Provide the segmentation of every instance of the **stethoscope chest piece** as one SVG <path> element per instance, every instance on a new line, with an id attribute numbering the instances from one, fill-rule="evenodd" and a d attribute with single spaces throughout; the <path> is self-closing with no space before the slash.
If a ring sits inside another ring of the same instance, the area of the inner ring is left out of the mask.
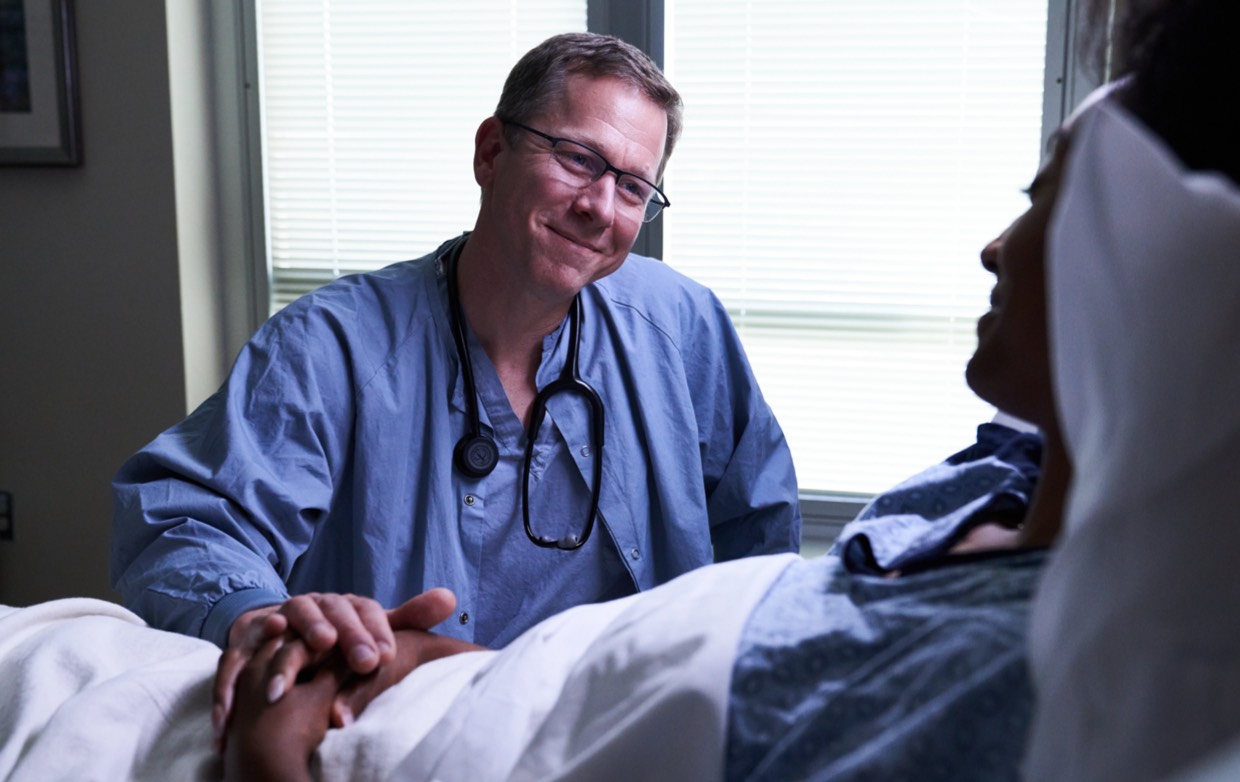
<path id="1" fill-rule="evenodd" d="M 484 434 L 469 432 L 460 439 L 455 447 L 453 457 L 455 466 L 462 474 L 475 479 L 484 477 L 494 470 L 499 458 L 498 447 L 492 438 Z"/>
<path id="2" fill-rule="evenodd" d="M 457 277 L 457 263 L 461 245 L 459 241 L 451 251 L 446 269 L 449 295 L 449 314 L 454 340 L 461 366 L 468 423 L 468 430 L 455 446 L 453 454 L 454 467 L 462 474 L 473 479 L 485 477 L 493 471 L 499 460 L 498 446 L 492 437 L 482 432 L 475 386 L 460 304 Z"/>

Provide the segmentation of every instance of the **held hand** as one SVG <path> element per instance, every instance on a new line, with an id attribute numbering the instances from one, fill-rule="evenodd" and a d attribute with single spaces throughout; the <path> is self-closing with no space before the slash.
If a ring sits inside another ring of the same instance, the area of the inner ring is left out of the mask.
<path id="1" fill-rule="evenodd" d="M 236 679 L 246 664 L 267 641 L 275 641 L 266 692 L 271 703 L 277 701 L 292 684 L 300 671 L 322 659 L 334 648 L 339 648 L 350 669 L 359 674 L 369 673 L 394 656 L 395 644 L 387 614 L 376 601 L 351 595 L 310 593 L 292 598 L 282 604 L 246 612 L 235 621 L 230 631 L 228 647 L 221 656 L 213 690 L 212 724 L 219 745 L 231 711 Z M 277 654 L 286 643 L 289 649 Z M 297 638 L 303 643 L 287 644 Z"/>
<path id="2" fill-rule="evenodd" d="M 479 650 L 483 647 L 426 632 L 451 616 L 455 612 L 456 602 L 455 595 L 447 588 L 436 588 L 416 596 L 388 612 L 389 622 L 396 633 L 397 653 L 392 662 L 381 667 L 374 675 L 355 679 L 346 684 L 334 700 L 331 717 L 333 726 L 342 727 L 351 723 L 375 697 L 423 663 L 459 652 Z"/>
<path id="3" fill-rule="evenodd" d="M 225 758 L 225 778 L 236 780 L 309 780 L 309 758 L 322 741 L 329 726 L 329 713 L 334 696 L 351 674 L 339 655 L 332 655 L 321 665 L 296 682 L 278 703 L 270 703 L 267 697 L 268 670 L 276 654 L 288 646 L 282 639 L 274 638 L 264 643 L 242 668 L 236 683 L 235 713 L 228 728 L 229 738 Z M 300 640 L 289 643 L 300 645 Z"/>

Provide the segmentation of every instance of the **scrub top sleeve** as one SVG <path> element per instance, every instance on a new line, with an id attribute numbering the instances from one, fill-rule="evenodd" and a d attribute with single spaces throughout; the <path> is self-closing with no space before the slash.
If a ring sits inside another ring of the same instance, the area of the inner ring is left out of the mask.
<path id="1" fill-rule="evenodd" d="M 287 597 L 286 580 L 313 537 L 315 526 L 326 517 L 350 447 L 353 404 L 350 353 L 337 315 L 294 305 L 288 314 L 272 319 L 242 351 L 223 387 L 181 423 L 167 430 L 123 465 L 114 482 L 115 498 L 111 568 L 113 584 L 121 593 L 124 604 L 155 627 L 201 636 L 210 610 L 228 594 L 255 589 L 269 605 L 274 596 Z M 219 635 L 221 620 L 214 620 L 212 636 Z"/>
<path id="2" fill-rule="evenodd" d="M 738 336 L 722 304 L 713 294 L 704 332 L 696 339 L 700 348 L 692 352 L 699 393 L 694 394 L 702 440 L 703 464 L 708 513 L 716 562 L 754 555 L 799 551 L 801 524 L 797 485 L 791 454 L 783 433 L 760 390 Z"/>
<path id="3" fill-rule="evenodd" d="M 790 453 L 782 431 L 768 409 L 757 413 L 746 426 L 732 458 L 714 490 L 708 497 L 708 513 L 716 562 L 748 556 L 799 551 L 802 524 L 795 473 Z"/>

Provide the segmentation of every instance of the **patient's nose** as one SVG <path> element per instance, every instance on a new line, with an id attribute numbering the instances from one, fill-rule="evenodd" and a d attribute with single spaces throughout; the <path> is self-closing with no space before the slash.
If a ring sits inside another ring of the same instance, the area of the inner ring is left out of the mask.
<path id="1" fill-rule="evenodd" d="M 984 246 L 980 254 L 983 267 L 988 271 L 992 273 L 997 273 L 997 264 L 999 255 L 1003 242 L 1003 237 L 1000 236 L 993 239 Z"/>

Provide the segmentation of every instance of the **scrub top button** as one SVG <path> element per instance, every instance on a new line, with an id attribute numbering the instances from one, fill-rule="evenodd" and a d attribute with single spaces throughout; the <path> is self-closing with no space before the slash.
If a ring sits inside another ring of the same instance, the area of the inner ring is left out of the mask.
<path id="1" fill-rule="evenodd" d="M 580 452 L 582 457 L 587 457 L 587 458 L 591 455 L 591 451 L 589 446 L 582 446 Z"/>
<path id="2" fill-rule="evenodd" d="M 461 612 L 459 616 L 459 621 L 462 626 L 468 624 L 470 618 L 468 612 Z"/>
<path id="3" fill-rule="evenodd" d="M 472 506 L 476 503 L 476 499 L 473 494 L 468 494 L 464 496 L 464 501 L 467 506 Z"/>
<path id="4" fill-rule="evenodd" d="M 635 548 L 631 550 L 630 555 L 633 560 L 637 560 L 640 558 L 640 554 L 639 549 Z"/>

